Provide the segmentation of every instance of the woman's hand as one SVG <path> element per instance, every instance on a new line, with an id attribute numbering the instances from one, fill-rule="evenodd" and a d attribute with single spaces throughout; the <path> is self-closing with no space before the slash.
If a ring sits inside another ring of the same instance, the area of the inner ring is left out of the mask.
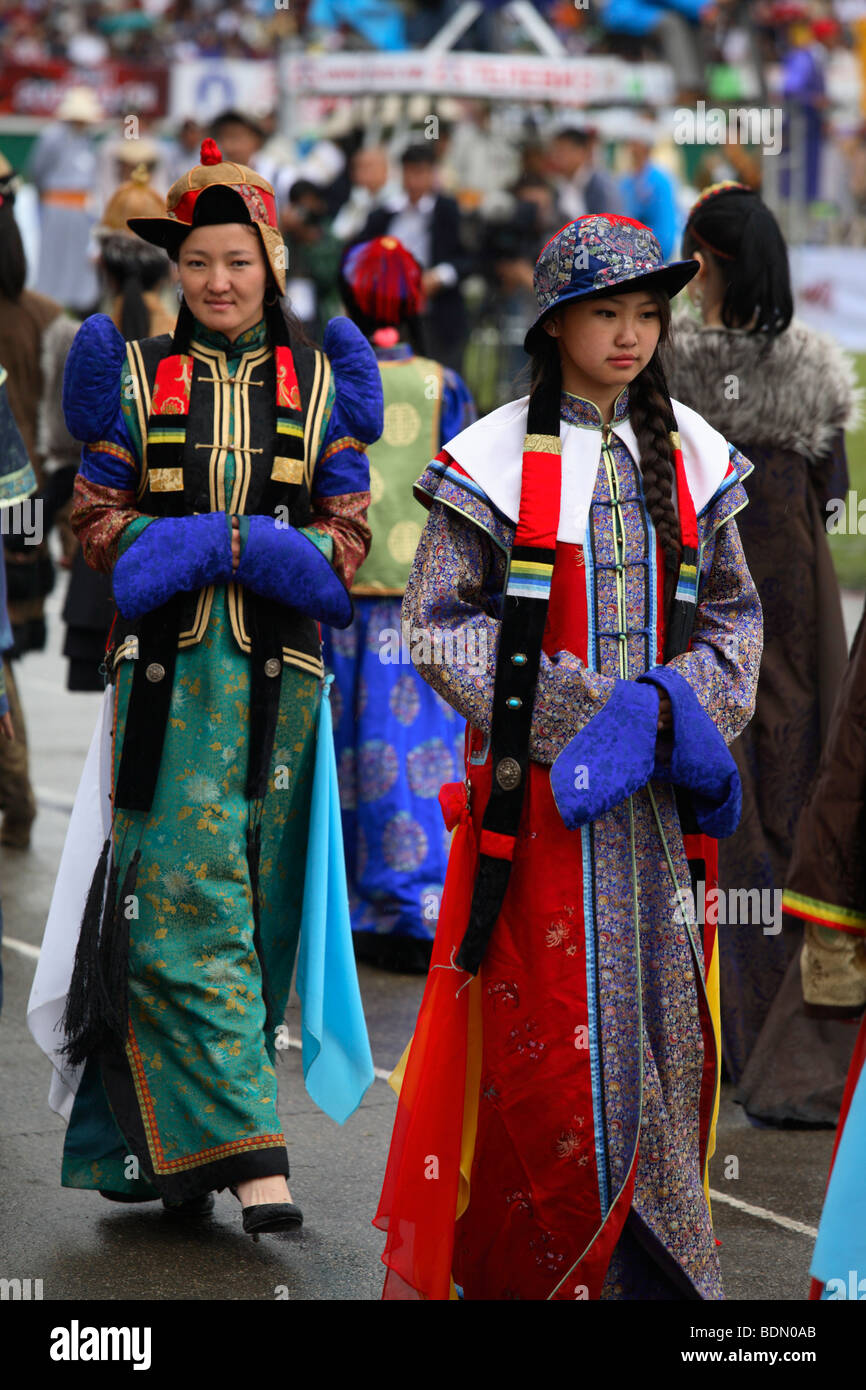
<path id="1" fill-rule="evenodd" d="M 659 714 L 657 728 L 659 732 L 664 732 L 669 731 L 672 727 L 672 713 L 670 699 L 666 692 L 659 692 Z"/>
<path id="2" fill-rule="evenodd" d="M 12 721 L 11 714 L 7 712 L 0 717 L 0 730 L 7 739 L 14 740 L 14 731 Z"/>
<path id="3" fill-rule="evenodd" d="M 232 530 L 232 565 L 233 571 L 237 570 L 240 562 L 241 552 L 241 540 L 239 526 L 239 518 L 234 515 L 231 518 Z"/>

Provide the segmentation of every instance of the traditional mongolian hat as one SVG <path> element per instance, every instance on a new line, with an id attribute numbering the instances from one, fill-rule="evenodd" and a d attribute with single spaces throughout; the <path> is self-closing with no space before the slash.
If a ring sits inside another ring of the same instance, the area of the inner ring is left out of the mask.
<path id="1" fill-rule="evenodd" d="M 247 223 L 258 228 L 265 256 L 281 296 L 286 289 L 284 240 L 279 229 L 274 190 L 267 180 L 247 166 L 223 161 L 221 152 L 213 140 L 206 138 L 201 147 L 201 162 L 173 184 L 166 197 L 166 216 L 136 216 L 128 219 L 128 226 L 142 238 L 165 249 L 174 260 L 184 239 L 194 227 L 230 223 Z"/>
<path id="2" fill-rule="evenodd" d="M 656 288 L 663 290 L 671 297 L 677 294 L 699 270 L 699 263 L 692 259 L 665 264 L 660 245 L 650 228 L 630 218 L 611 214 L 588 214 L 562 227 L 543 247 L 535 266 L 534 287 L 540 312 L 524 338 L 526 352 L 534 352 L 541 343 L 542 323 L 560 306 L 577 300 L 603 296 L 612 292 Z"/>
<path id="3" fill-rule="evenodd" d="M 399 239 L 386 235 L 352 246 L 345 254 L 341 268 L 341 276 L 355 304 L 363 315 L 379 327 L 398 327 L 406 321 L 414 318 L 423 310 L 422 267 Z"/>
<path id="4" fill-rule="evenodd" d="M 161 195 L 151 186 L 149 173 L 145 164 L 141 163 L 133 171 L 129 180 L 121 184 L 112 195 L 105 207 L 100 224 L 95 230 L 97 235 L 122 234 L 127 237 L 135 236 L 128 226 L 128 219 L 162 218 L 164 204 Z"/>

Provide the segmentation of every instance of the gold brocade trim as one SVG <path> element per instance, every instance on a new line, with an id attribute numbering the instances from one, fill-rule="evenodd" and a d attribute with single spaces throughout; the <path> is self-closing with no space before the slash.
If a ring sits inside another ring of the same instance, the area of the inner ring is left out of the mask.
<path id="1" fill-rule="evenodd" d="M 244 605 L 241 598 L 243 587 L 233 582 L 227 585 L 227 596 L 230 620 L 233 632 L 240 648 L 247 655 L 251 654 L 252 645 L 250 636 L 244 623 Z M 282 650 L 284 664 L 291 665 L 321 678 L 324 674 L 324 664 L 321 657 L 314 657 L 307 653 L 284 646 Z"/>
<path id="2" fill-rule="evenodd" d="M 314 658 L 305 653 L 284 646 L 282 650 L 284 664 L 290 665 L 321 678 L 324 676 L 324 664 L 322 658 Z"/>
<path id="3" fill-rule="evenodd" d="M 276 456 L 273 463 L 271 478 L 276 481 L 291 484 L 299 483 L 303 480 L 304 466 L 303 460 Z"/>
<path id="4" fill-rule="evenodd" d="M 141 474 L 136 498 L 141 501 L 148 487 L 148 422 L 150 413 L 151 395 L 140 347 L 138 342 L 134 340 L 126 344 L 127 362 L 134 386 L 134 399 L 141 440 Z"/>
<path id="5" fill-rule="evenodd" d="M 527 434 L 524 439 L 524 452 L 542 452 L 561 454 L 562 450 L 561 440 L 559 436 L 542 434 Z"/>
<path id="6" fill-rule="evenodd" d="M 232 446 L 235 458 L 235 484 L 230 505 L 227 509 L 239 514 L 245 514 L 249 489 L 252 479 L 252 455 L 251 451 L 252 413 L 249 390 L 250 386 L 263 386 L 264 382 L 252 381 L 252 372 L 271 356 L 271 349 L 267 345 L 260 350 L 246 354 L 238 368 L 233 389 L 233 402 L 235 425 L 235 442 Z"/>
<path id="7" fill-rule="evenodd" d="M 139 652 L 139 645 L 137 636 L 133 636 L 126 639 L 116 648 L 113 659 L 112 666 L 116 667 L 120 660 L 128 658 L 131 659 L 137 659 Z"/>
<path id="8" fill-rule="evenodd" d="M 211 585 L 199 591 L 192 627 L 188 630 L 179 634 L 178 643 L 179 649 L 199 644 L 207 628 L 212 607 L 215 590 L 215 586 Z"/>
<path id="9" fill-rule="evenodd" d="M 670 431 L 669 436 L 673 449 L 681 450 L 681 439 L 679 433 L 676 431 Z"/>
<path id="10" fill-rule="evenodd" d="M 183 491 L 184 485 L 183 468 L 154 469 L 149 471 L 149 488 L 151 492 Z"/>
<path id="11" fill-rule="evenodd" d="M 248 387 L 264 384 L 251 379 L 256 368 L 271 356 L 269 345 L 244 355 L 233 378 L 229 374 L 225 351 L 194 344 L 190 354 L 211 373 L 195 378 L 213 386 L 213 435 L 208 464 L 209 503 L 211 512 L 244 513 L 252 476 L 251 435 L 252 413 Z M 271 476 L 280 482 L 297 483 L 311 480 L 331 377 L 330 365 L 324 353 L 317 350 L 310 398 L 303 428 L 304 460 L 275 457 Z M 136 402 L 143 443 L 142 477 L 139 498 L 150 484 L 151 491 L 165 491 L 183 487 L 183 469 L 147 469 L 147 429 L 151 399 L 143 360 L 136 342 L 126 348 L 131 371 L 137 383 Z M 210 620 L 216 587 L 211 585 L 198 591 L 195 613 L 191 627 L 179 634 L 178 648 L 194 647 L 202 640 Z M 245 655 L 251 652 L 252 642 L 244 620 L 245 606 L 238 583 L 228 582 L 227 595 L 229 621 L 234 638 Z M 323 661 L 306 653 L 283 647 L 283 662 L 321 678 L 324 674 Z M 226 496 L 226 463 L 229 452 L 235 456 L 234 480 L 230 498 Z M 179 474 L 180 482 L 169 488 L 162 478 L 170 479 Z"/>
<path id="12" fill-rule="evenodd" d="M 362 583 L 352 585 L 350 592 L 353 596 L 402 597 L 406 591 L 402 588 L 390 587 L 374 582 Z"/>
<path id="13" fill-rule="evenodd" d="M 251 650 L 251 639 L 244 623 L 244 606 L 241 601 L 241 586 L 234 582 L 230 582 L 227 587 L 227 596 L 230 624 L 236 640 L 243 651 L 248 654 Z"/>
<path id="14" fill-rule="evenodd" d="M 312 476 L 317 460 L 318 445 L 323 417 L 326 408 L 331 377 L 330 363 L 325 354 L 317 350 L 310 399 L 304 424 L 304 478 L 308 488 L 312 493 Z"/>

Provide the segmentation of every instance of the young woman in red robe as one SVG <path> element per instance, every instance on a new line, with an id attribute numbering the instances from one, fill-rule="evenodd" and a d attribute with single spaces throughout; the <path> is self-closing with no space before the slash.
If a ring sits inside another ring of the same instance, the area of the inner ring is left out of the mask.
<path id="1" fill-rule="evenodd" d="M 467 778 L 441 794 L 446 823 L 456 827 L 429 979 L 414 1037 L 394 1077 L 400 1097 L 377 1223 L 386 1232 L 386 1298 L 721 1298 L 722 1288 L 705 1187 L 717 1082 L 710 941 L 695 916 L 695 892 L 712 877 L 714 837 L 731 833 L 739 814 L 739 779 L 726 747 L 752 716 L 762 641 L 760 608 L 733 517 L 747 503 L 742 481 L 751 465 L 696 413 L 669 399 L 657 351 L 669 325 L 669 300 L 698 268 L 694 261 L 665 266 L 653 232 L 630 219 L 592 214 L 566 226 L 542 250 L 534 275 L 540 313 L 525 340 L 534 367 L 531 394 L 496 411 L 451 440 L 415 486 L 429 514 L 404 599 L 403 620 L 486 650 L 486 669 L 430 659 L 421 673 L 467 719 Z"/>

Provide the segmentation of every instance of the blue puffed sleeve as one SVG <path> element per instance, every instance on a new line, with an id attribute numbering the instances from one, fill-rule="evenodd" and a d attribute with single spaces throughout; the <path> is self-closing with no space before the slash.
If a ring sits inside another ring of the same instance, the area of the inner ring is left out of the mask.
<path id="1" fill-rule="evenodd" d="M 461 377 L 455 370 L 445 367 L 443 371 L 443 396 L 440 420 L 440 448 L 475 421 L 477 413 L 471 393 Z"/>
<path id="2" fill-rule="evenodd" d="M 378 439 L 382 433 L 384 413 L 382 383 L 378 364 L 372 348 L 358 327 L 348 318 L 339 317 L 329 320 L 322 344 L 331 366 L 335 387 L 335 400 L 314 472 L 312 491 L 315 496 L 328 497 L 369 491 L 369 467 L 365 452 L 366 447 Z"/>
<path id="3" fill-rule="evenodd" d="M 108 315 L 98 314 L 88 318 L 77 331 L 68 354 L 64 372 L 62 404 L 67 427 L 74 438 L 83 442 L 80 472 L 88 481 L 113 489 L 127 491 L 134 487 L 139 467 L 137 455 L 123 415 L 119 386 L 122 370 L 126 361 L 126 342 Z"/>

